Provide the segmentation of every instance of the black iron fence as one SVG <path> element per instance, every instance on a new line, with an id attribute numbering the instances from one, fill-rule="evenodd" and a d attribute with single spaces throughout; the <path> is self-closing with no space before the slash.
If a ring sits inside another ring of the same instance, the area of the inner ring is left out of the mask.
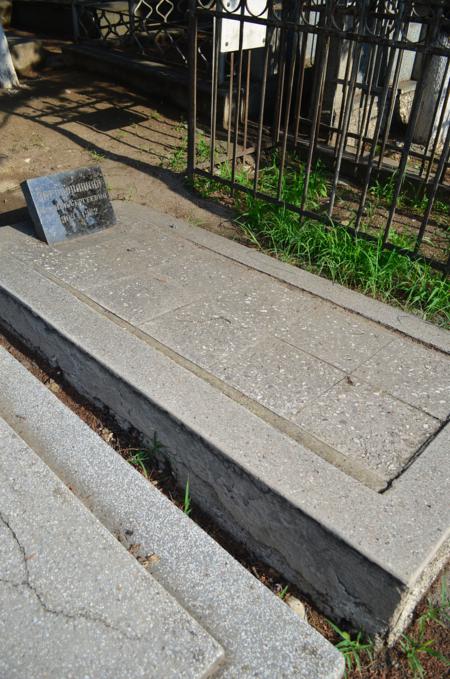
<path id="1" fill-rule="evenodd" d="M 74 19 L 76 39 L 99 43 L 99 45 L 120 51 L 130 56 L 141 56 L 152 60 L 187 68 L 188 56 L 188 25 L 187 18 L 188 0 L 96 0 L 92 2 L 80 0 L 74 4 Z M 199 59 L 203 62 L 206 58 L 200 49 Z"/>
<path id="2" fill-rule="evenodd" d="M 449 273 L 450 211 L 449 199 L 450 97 L 450 4 L 445 0 L 279 0 L 190 0 L 189 19 L 190 43 L 190 93 L 188 171 L 190 177 L 200 176 L 232 189 L 283 207 L 299 215 L 298 229 L 308 220 L 316 220 L 331 228 L 340 227 L 365 238 L 377 240 L 386 248 L 395 248 L 413 258 L 422 257 L 438 269 Z M 197 93 L 207 77 L 211 93 L 209 121 L 197 120 Z M 209 35 L 208 68 L 205 74 L 199 59 L 199 42 Z M 205 123 L 202 137 L 196 130 Z"/>

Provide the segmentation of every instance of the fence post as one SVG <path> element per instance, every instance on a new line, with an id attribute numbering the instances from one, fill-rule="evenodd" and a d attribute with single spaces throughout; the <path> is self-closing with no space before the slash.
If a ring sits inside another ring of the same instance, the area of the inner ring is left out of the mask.
<path id="1" fill-rule="evenodd" d="M 188 137 L 187 160 L 187 173 L 189 181 L 193 181 L 195 162 L 196 136 L 196 120 L 197 116 L 196 105 L 197 59 L 197 27 L 196 0 L 189 0 L 189 8 L 188 12 L 189 18 L 188 24 L 189 40 L 188 67 L 189 76 L 188 79 L 188 86 L 189 90 L 188 95 L 189 102 L 188 107 Z"/>

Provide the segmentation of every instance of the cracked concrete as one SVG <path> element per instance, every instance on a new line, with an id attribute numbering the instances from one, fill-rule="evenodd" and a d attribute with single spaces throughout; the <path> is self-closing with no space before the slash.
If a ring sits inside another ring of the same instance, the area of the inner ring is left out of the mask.
<path id="1" fill-rule="evenodd" d="M 139 677 L 205 677 L 221 663 L 224 655 L 222 648 L 126 551 L 81 504 L 22 440 L 0 418 L 0 637 L 3 643 L 0 658 L 0 676 L 16 679 L 71 676 L 75 678 L 89 676 L 99 679 L 117 677 L 135 679 Z"/>
<path id="2" fill-rule="evenodd" d="M 263 585 L 120 456 L 57 398 L 55 394 L 34 377 L 6 351 L 0 348 L 0 415 L 78 497 L 85 505 L 122 544 L 129 548 L 139 544 L 139 555 L 158 554 L 148 567 L 152 575 L 223 647 L 226 661 L 213 675 L 225 679 L 273 679 L 274 675 L 299 679 L 339 679 L 343 672 L 343 658 L 330 644 Z M 3 577 L 20 584 L 27 579 L 18 564 L 24 555 L 16 544 L 12 563 L 2 563 Z M 0 520 L 0 533 L 7 530 Z"/>

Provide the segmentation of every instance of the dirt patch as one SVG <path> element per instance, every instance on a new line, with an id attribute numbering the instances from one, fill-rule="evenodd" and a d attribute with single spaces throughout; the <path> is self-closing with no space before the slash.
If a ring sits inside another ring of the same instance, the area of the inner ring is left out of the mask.
<path id="1" fill-rule="evenodd" d="M 140 462 L 135 453 L 143 450 L 138 434 L 123 431 L 109 413 L 95 408 L 65 382 L 60 370 L 48 367 L 41 359 L 30 354 L 28 349 L 10 336 L 0 334 L 0 345 L 19 361 L 92 429 L 128 461 L 156 487 L 181 509 L 185 509 L 185 499 L 183 491 L 178 487 L 169 467 L 157 465 L 151 455 Z M 303 593 L 289 583 L 276 571 L 254 557 L 245 546 L 236 541 L 210 520 L 206 514 L 194 505 L 189 510 L 190 518 L 197 523 L 263 584 L 277 595 L 282 597 L 287 592 L 304 602 L 309 623 L 332 643 L 336 644 L 342 639 L 332 628 L 325 617 L 312 606 Z M 414 674 L 400 642 L 391 648 L 381 648 L 371 660 L 363 652 L 361 656 L 362 670 L 354 669 L 346 674 L 348 679 L 409 679 L 416 676 L 422 676 L 431 679 L 443 679 L 446 674 L 445 666 L 441 660 L 426 653 L 417 652 L 423 671 L 422 675 Z M 447 626 L 431 618 L 426 620 L 421 629 L 421 616 L 430 610 L 428 601 L 439 601 L 439 579 L 417 607 L 411 624 L 404 634 L 414 643 L 421 639 L 432 643 L 431 649 L 445 657 L 450 658 L 450 637 L 447 616 Z M 140 556 L 139 545 L 134 545 L 129 550 L 145 568 L 152 562 L 156 555 Z M 347 629 L 344 622 L 341 629 Z"/>
<path id="2" fill-rule="evenodd" d="M 0 93 L 0 131 L 2 142 L 0 153 L 0 225 L 11 224 L 26 218 L 25 202 L 19 184 L 29 178 L 95 164 L 101 165 L 112 199 L 133 201 L 209 229 L 228 237 L 240 236 L 231 222 L 231 212 L 222 206 L 215 206 L 189 192 L 182 174 L 171 169 L 173 159 L 184 150 L 186 139 L 186 124 L 180 111 L 156 98 L 150 99 L 99 78 L 92 74 L 63 69 L 54 57 L 37 77 L 22 80 L 22 89 L 15 94 Z"/>

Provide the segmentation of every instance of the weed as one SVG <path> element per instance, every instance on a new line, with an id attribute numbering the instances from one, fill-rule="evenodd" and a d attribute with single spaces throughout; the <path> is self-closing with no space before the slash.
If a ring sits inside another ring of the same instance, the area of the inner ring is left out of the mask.
<path id="1" fill-rule="evenodd" d="M 286 597 L 288 592 L 288 585 L 287 585 L 278 593 L 278 597 L 283 600 L 285 600 Z"/>
<path id="2" fill-rule="evenodd" d="M 140 450 L 136 450 L 132 456 L 128 458 L 128 461 L 134 466 L 139 469 L 146 478 L 148 478 L 148 474 L 146 466 L 146 463 L 151 459 L 152 455 L 151 451 L 147 449 Z"/>
<path id="3" fill-rule="evenodd" d="M 175 129 L 175 131 L 180 134 L 185 135 L 186 135 L 187 130 L 188 126 L 186 121 L 182 120 L 181 120 L 176 124 Z"/>
<path id="4" fill-rule="evenodd" d="M 188 476 L 186 483 L 186 484 L 183 503 L 183 512 L 188 516 L 190 515 L 192 510 L 190 494 L 190 485 L 189 478 Z"/>
<path id="5" fill-rule="evenodd" d="M 157 121 L 161 121 L 162 119 L 162 117 L 160 113 L 154 110 L 149 114 L 150 118 L 151 118 Z"/>
<path id="6" fill-rule="evenodd" d="M 168 162 L 168 167 L 174 171 L 179 172 L 185 169 L 186 165 L 186 146 L 181 146 L 176 149 L 173 153 Z"/>
<path id="7" fill-rule="evenodd" d="M 355 638 L 351 637 L 350 633 L 340 629 L 337 625 L 328 620 L 326 620 L 338 636 L 340 640 L 335 644 L 336 648 L 342 653 L 345 659 L 346 671 L 345 676 L 354 669 L 361 670 L 363 658 L 366 656 L 369 660 L 373 660 L 373 655 L 374 645 L 372 641 L 368 640 L 364 640 L 362 632 L 358 632 Z"/>
<path id="8" fill-rule="evenodd" d="M 440 602 L 437 604 L 429 600 L 426 611 L 419 617 L 417 622 L 419 634 L 423 636 L 427 623 L 433 622 L 443 627 L 449 626 L 450 620 L 450 596 L 447 590 L 447 586 L 445 577 L 443 577 L 441 583 L 441 587 Z"/>
<path id="9" fill-rule="evenodd" d="M 204 162 L 208 160 L 210 156 L 210 145 L 205 139 L 201 137 L 198 142 L 196 147 L 197 157 L 198 162 Z"/>
<path id="10" fill-rule="evenodd" d="M 410 668 L 414 677 L 425 677 L 425 672 L 420 657 L 426 655 L 431 656 L 440 661 L 443 665 L 450 666 L 450 659 L 445 656 L 434 648 L 434 639 L 425 639 L 425 635 L 427 626 L 430 622 L 446 628 L 450 621 L 449 611 L 450 607 L 450 598 L 447 591 L 445 576 L 441 582 L 441 591 L 440 602 L 436 604 L 428 600 L 428 605 L 425 611 L 417 620 L 417 638 L 407 635 L 403 635 L 399 643 L 401 648 L 407 659 Z"/>
<path id="11" fill-rule="evenodd" d="M 410 668 L 412 672 L 413 677 L 425 677 L 425 670 L 420 659 L 420 655 L 426 655 L 434 657 L 447 666 L 450 666 L 450 660 L 434 648 L 434 639 L 423 640 L 421 633 L 417 640 L 408 635 L 403 635 L 399 643 L 401 648 L 407 659 Z"/>
<path id="12" fill-rule="evenodd" d="M 96 162 L 102 162 L 105 158 L 105 156 L 98 152 L 94 149 L 90 149 L 89 152 L 90 155 L 93 161 L 94 160 Z"/>
<path id="13" fill-rule="evenodd" d="M 395 172 L 386 180 L 382 181 L 376 180 L 374 184 L 370 187 L 369 192 L 370 194 L 376 201 L 381 202 L 391 203 L 393 199 L 395 190 L 395 186 L 397 178 L 397 173 Z"/>
<path id="14" fill-rule="evenodd" d="M 435 212 L 445 215 L 450 215 L 450 204 L 444 202 L 439 200 L 436 200 L 433 207 Z"/>
<path id="15" fill-rule="evenodd" d="M 183 138 L 181 146 L 180 146 L 174 151 L 167 164 L 169 168 L 176 172 L 181 172 L 186 169 L 187 159 L 187 143 L 186 138 Z M 201 163 L 207 161 L 210 155 L 210 144 L 201 136 L 197 143 L 196 147 L 197 161 Z"/>

